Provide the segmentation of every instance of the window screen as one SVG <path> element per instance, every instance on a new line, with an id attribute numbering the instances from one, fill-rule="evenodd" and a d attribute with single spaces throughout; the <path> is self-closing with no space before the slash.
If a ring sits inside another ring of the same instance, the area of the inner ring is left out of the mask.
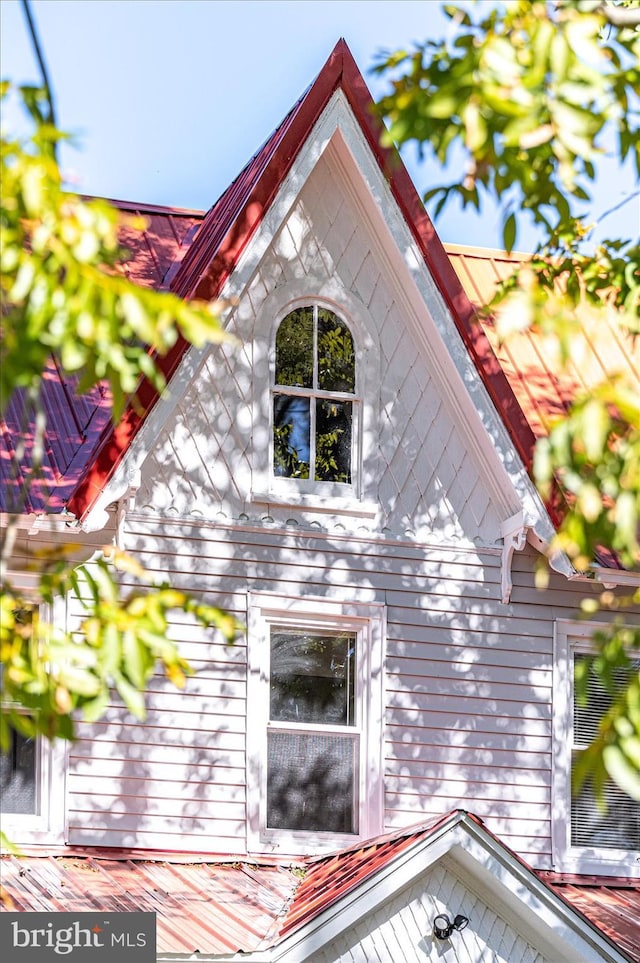
<path id="1" fill-rule="evenodd" d="M 354 778 L 357 769 L 356 740 L 350 735 L 296 733 L 272 731 L 268 735 L 267 824 L 267 828 L 340 833 L 357 833 Z"/>
<path id="2" fill-rule="evenodd" d="M 338 833 L 357 833 L 357 796 L 360 738 L 356 707 L 356 634 L 318 634 L 289 631 L 273 628 L 270 637 L 270 657 L 269 728 L 267 742 L 267 828 Z"/>
<path id="3" fill-rule="evenodd" d="M 2 808 L 5 813 L 20 814 L 36 814 L 36 795 L 37 782 L 36 777 L 36 741 L 11 729 L 9 749 L 0 756 L 0 785 Z"/>

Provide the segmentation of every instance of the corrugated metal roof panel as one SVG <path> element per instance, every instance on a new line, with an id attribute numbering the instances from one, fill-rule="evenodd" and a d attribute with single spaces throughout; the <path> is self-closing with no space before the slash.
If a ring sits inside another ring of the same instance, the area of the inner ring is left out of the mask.
<path id="1" fill-rule="evenodd" d="M 0 511 L 26 513 L 61 512 L 93 459 L 111 423 L 110 392 L 106 386 L 98 386 L 81 397 L 75 393 L 77 379 L 62 376 L 55 358 L 50 358 L 44 373 L 39 402 L 46 416 L 47 424 L 42 443 L 41 465 L 37 473 L 33 471 L 35 435 L 35 411 L 27 403 L 24 391 L 15 392 L 0 423 Z M 147 226 L 142 230 L 135 230 L 131 223 L 123 222 L 120 233 L 121 241 L 129 256 L 119 269 L 134 282 L 142 286 L 161 288 L 170 267 L 178 262 L 190 244 L 203 216 L 200 212 L 137 205 L 120 201 L 112 201 L 122 212 L 143 217 Z"/>
<path id="2" fill-rule="evenodd" d="M 148 911 L 157 913 L 157 945 L 159 951 L 178 953 L 203 953 L 218 954 L 256 949 L 273 930 L 274 922 L 283 914 L 298 880 L 294 873 L 283 867 L 199 862 L 190 864 L 139 860 L 60 856 L 30 857 L 2 857 L 3 910 L 80 912 L 98 909 L 105 912 Z"/>
<path id="3" fill-rule="evenodd" d="M 585 313 L 574 339 L 574 357 L 578 360 L 562 368 L 553 341 L 532 330 L 513 334 L 506 342 L 500 343 L 493 320 L 482 320 L 483 329 L 521 407 L 537 438 L 546 435 L 553 420 L 564 414 L 576 396 L 621 373 L 636 385 L 640 397 L 640 340 L 625 337 L 622 331 L 611 319 L 604 324 L 601 318 L 590 317 Z M 477 306 L 483 306 L 491 300 L 497 283 L 509 277 L 517 266 L 525 262 L 528 256 L 445 244 L 450 260 L 471 301 Z"/>
<path id="4" fill-rule="evenodd" d="M 408 849 L 419 839 L 424 838 L 449 821 L 456 818 L 458 813 L 454 811 L 427 821 L 414 828 L 384 835 L 326 857 L 309 860 L 307 872 L 296 892 L 280 930 L 280 936 L 284 936 L 311 919 L 374 875 L 404 851 Z"/>
<path id="5" fill-rule="evenodd" d="M 186 857 L 144 859 L 89 851 L 86 855 L 3 856 L 1 861 L 2 911 L 148 911 L 157 913 L 158 951 L 170 953 L 200 953 L 221 954 L 250 951 L 271 947 L 356 890 L 417 843 L 468 818 L 483 827 L 481 820 L 459 809 L 410 828 L 390 833 L 324 857 L 308 858 L 298 869 L 271 863 L 189 861 Z M 606 877 L 571 876 L 539 871 L 536 876 L 612 941 L 635 963 L 640 963 L 640 880 Z M 487 833 L 500 847 L 504 846 L 493 834 Z"/>
<path id="6" fill-rule="evenodd" d="M 612 939 L 617 946 L 635 963 L 640 963 L 640 880 L 626 878 L 604 877 L 589 877 L 540 872 L 539 877 Z"/>
<path id="7" fill-rule="evenodd" d="M 158 289 L 166 286 L 168 273 L 175 263 L 180 261 L 190 246 L 203 220 L 203 212 L 138 205 L 121 201 L 112 201 L 123 213 L 141 217 L 147 226 L 140 232 L 125 221 L 120 230 L 120 243 L 132 256 L 122 264 L 122 272 L 138 285 Z"/>

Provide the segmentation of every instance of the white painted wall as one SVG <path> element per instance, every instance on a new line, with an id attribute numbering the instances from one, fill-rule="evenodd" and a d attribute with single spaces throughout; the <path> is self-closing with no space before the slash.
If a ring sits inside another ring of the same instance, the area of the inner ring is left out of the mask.
<path id="1" fill-rule="evenodd" d="M 274 318 L 261 307 L 282 285 L 297 286 L 311 297 L 330 286 L 334 293 L 344 291 L 345 317 L 350 321 L 349 303 L 357 302 L 375 358 L 375 369 L 370 373 L 366 400 L 370 433 L 363 470 L 365 496 L 380 507 L 381 517 L 374 523 L 341 517 L 332 523 L 350 531 L 376 527 L 398 536 L 422 539 L 436 536 L 447 541 L 494 543 L 509 511 L 494 503 L 470 446 L 467 427 L 457 425 L 437 370 L 430 370 L 410 330 L 400 280 L 389 274 L 380 245 L 359 213 L 343 176 L 327 155 L 320 160 L 240 300 L 229 325 L 240 346 L 212 351 L 174 412 L 144 466 L 137 504 L 143 509 L 184 517 L 194 516 L 231 521 L 245 516 L 255 524 L 266 515 L 307 525 L 312 519 L 302 513 L 251 501 L 256 452 L 268 446 L 268 347 L 272 341 Z"/>
<path id="2" fill-rule="evenodd" d="M 385 604 L 388 622 L 385 663 L 385 828 L 402 827 L 459 806 L 477 814 L 507 843 L 536 865 L 550 867 L 551 703 L 553 618 L 573 612 L 577 597 L 559 576 L 545 595 L 533 590 L 534 555 L 516 556 L 513 601 L 507 607 L 499 601 L 499 557 L 497 552 L 412 544 L 382 537 L 371 539 L 245 526 L 226 527 L 176 520 L 160 524 L 143 514 L 129 517 L 128 543 L 148 568 L 246 618 L 247 591 L 282 591 L 291 597 L 310 595 Z M 149 715 L 144 723 L 133 723 L 114 708 L 99 725 L 80 725 L 81 740 L 72 746 L 68 784 L 69 840 L 72 844 L 127 846 L 235 853 L 245 852 L 246 645 L 227 647 L 201 629 L 176 620 L 171 631 L 196 671 L 182 694 L 159 678 L 151 686 Z"/>
<path id="3" fill-rule="evenodd" d="M 491 900 L 472 891 L 449 869 L 444 860 L 437 864 L 416 883 L 397 895 L 380 909 L 308 959 L 308 963 L 434 963 L 545 963 L 551 963 L 491 904 Z M 459 913 L 469 918 L 469 925 L 459 932 L 454 931 L 449 940 L 439 941 L 433 935 L 433 919 L 442 912 L 452 919 Z"/>

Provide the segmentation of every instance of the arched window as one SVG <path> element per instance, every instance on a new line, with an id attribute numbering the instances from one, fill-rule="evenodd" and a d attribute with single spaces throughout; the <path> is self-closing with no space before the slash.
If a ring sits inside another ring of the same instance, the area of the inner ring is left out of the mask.
<path id="1" fill-rule="evenodd" d="M 273 391 L 273 472 L 275 477 L 352 485 L 353 480 L 356 425 L 356 370 L 354 341 L 347 324 L 332 311 L 315 304 L 297 308 L 285 316 L 277 329 L 275 351 L 275 383 Z"/>

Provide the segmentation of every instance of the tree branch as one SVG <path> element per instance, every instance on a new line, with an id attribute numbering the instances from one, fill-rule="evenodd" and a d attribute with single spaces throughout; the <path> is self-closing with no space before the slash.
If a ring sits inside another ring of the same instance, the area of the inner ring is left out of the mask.
<path id="1" fill-rule="evenodd" d="M 49 109 L 49 115 L 48 120 L 53 127 L 57 127 L 52 89 L 42 50 L 37 33 L 34 20 L 31 12 L 29 0 L 21 0 L 23 10 L 27 23 L 28 30 L 32 45 L 40 68 L 43 85 L 47 98 Z"/>

